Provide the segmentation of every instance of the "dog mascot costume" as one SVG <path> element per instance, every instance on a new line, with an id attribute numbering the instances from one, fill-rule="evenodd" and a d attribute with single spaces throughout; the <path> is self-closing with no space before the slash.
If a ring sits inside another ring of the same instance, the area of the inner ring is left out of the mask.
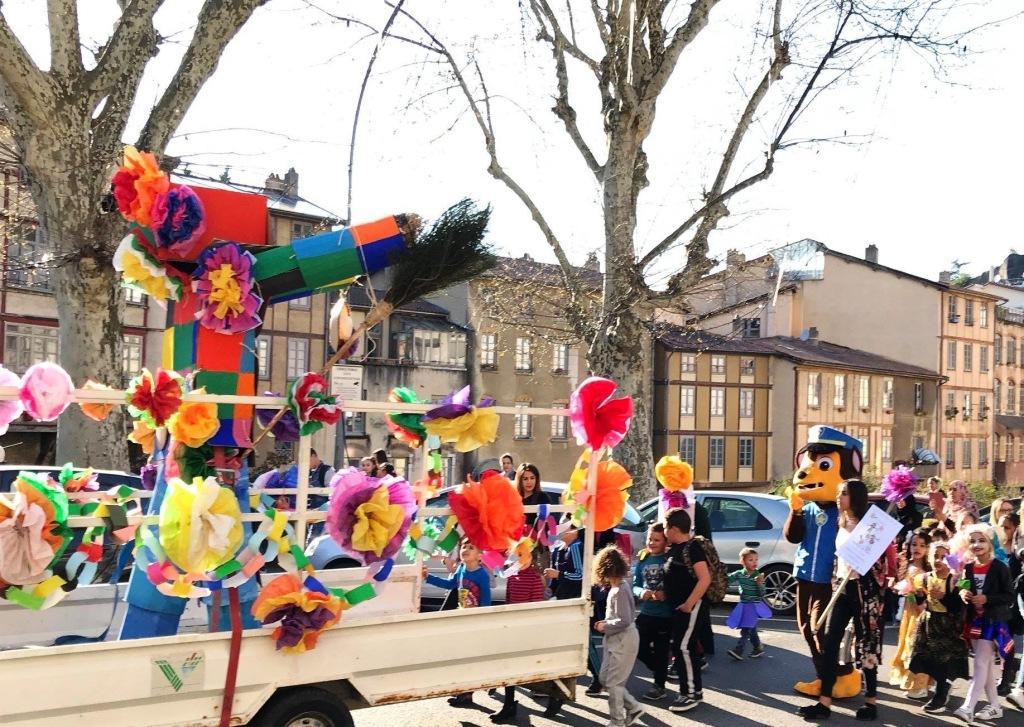
<path id="1" fill-rule="evenodd" d="M 831 597 L 839 514 L 836 499 L 843 480 L 860 477 L 862 466 L 862 445 L 860 441 L 834 428 L 818 424 L 810 429 L 807 444 L 797 452 L 796 469 L 789 492 L 791 512 L 784 526 L 784 535 L 788 541 L 798 545 L 794 565 L 794 575 L 797 581 L 797 624 L 809 647 L 816 674 L 815 681 L 795 683 L 795 691 L 815 697 L 819 694 L 823 651 L 822 632 L 813 629 Z M 853 697 L 861 690 L 861 674 L 850 664 L 840 665 L 832 697 L 838 698 Z"/>

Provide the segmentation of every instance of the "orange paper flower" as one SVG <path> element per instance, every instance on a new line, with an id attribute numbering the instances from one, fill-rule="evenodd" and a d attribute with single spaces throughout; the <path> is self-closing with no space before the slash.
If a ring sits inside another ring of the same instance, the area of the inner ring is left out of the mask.
<path id="1" fill-rule="evenodd" d="M 104 421 L 109 414 L 114 409 L 114 404 L 90 403 L 80 403 L 80 407 L 83 413 L 88 417 L 96 421 Z M 82 389 L 93 391 L 113 391 L 112 387 L 96 382 L 90 379 L 83 384 Z"/>
<path id="2" fill-rule="evenodd" d="M 113 193 L 121 214 L 128 220 L 149 228 L 152 223 L 151 211 L 157 196 L 166 193 L 170 186 L 167 175 L 160 169 L 152 153 L 138 151 L 134 146 L 126 146 L 124 153 L 123 164 L 115 174 L 112 181 Z"/>
<path id="3" fill-rule="evenodd" d="M 148 425 L 144 420 L 140 419 L 133 420 L 133 431 L 128 436 L 129 441 L 133 442 L 141 446 L 144 454 L 152 454 L 154 450 L 154 442 L 155 430 Z"/>
<path id="4" fill-rule="evenodd" d="M 693 483 L 693 470 L 690 464 L 681 460 L 678 456 L 664 456 L 657 463 L 655 469 L 656 478 L 663 487 L 671 492 L 675 492 L 689 489 Z"/>
<path id="5" fill-rule="evenodd" d="M 220 424 L 217 415 L 217 405 L 213 403 L 190 402 L 186 401 L 169 420 L 169 430 L 173 438 L 178 442 L 192 448 L 199 448 L 218 431 Z M 194 393 L 205 394 L 205 389 L 199 389 Z"/>
<path id="6" fill-rule="evenodd" d="M 619 463 L 606 459 L 598 464 L 595 504 L 590 503 L 587 494 L 587 469 L 579 466 L 571 475 L 569 486 L 562 497 L 567 504 L 581 504 L 587 512 L 592 514 L 590 520 L 596 533 L 615 527 L 623 517 L 628 496 L 627 490 L 632 484 L 631 476 Z M 574 513 L 573 521 L 577 519 Z"/>
<path id="7" fill-rule="evenodd" d="M 477 482 L 467 483 L 449 496 L 449 504 L 466 536 L 477 547 L 483 550 L 504 551 L 521 538 L 525 525 L 525 516 L 521 497 L 507 478 L 500 474 L 492 474 Z"/>
<path id="8" fill-rule="evenodd" d="M 272 633 L 277 649 L 287 652 L 302 652 L 314 649 L 322 631 L 339 622 L 344 605 L 339 597 L 306 589 L 298 576 L 286 573 L 275 578 L 263 587 L 252 607 L 253 616 L 265 624 L 276 623 L 280 624 Z"/>

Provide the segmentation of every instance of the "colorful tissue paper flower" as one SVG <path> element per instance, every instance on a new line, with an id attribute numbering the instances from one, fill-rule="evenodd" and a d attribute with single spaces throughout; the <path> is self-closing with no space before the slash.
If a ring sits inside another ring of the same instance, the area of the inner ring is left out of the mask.
<path id="1" fill-rule="evenodd" d="M 200 447 L 216 434 L 220 426 L 216 404 L 185 401 L 181 405 L 168 421 L 168 428 L 174 440 L 191 448 L 196 448 Z M 205 394 L 205 389 L 201 388 L 192 393 Z"/>
<path id="2" fill-rule="evenodd" d="M 23 404 L 20 399 L 5 401 L 0 401 L 0 437 L 7 432 L 10 424 L 14 421 L 19 418 L 24 410 Z M 20 387 L 21 383 L 21 378 L 15 373 L 0 366 L 0 386 L 11 387 Z"/>
<path id="3" fill-rule="evenodd" d="M 94 403 L 80 402 L 79 405 L 84 415 L 96 421 L 104 421 L 114 408 L 114 404 Z M 113 391 L 112 387 L 94 381 L 90 379 L 83 384 L 82 389 L 90 391 Z"/>
<path id="4" fill-rule="evenodd" d="M 123 163 L 112 179 L 113 194 L 119 210 L 126 219 L 147 227 L 152 224 L 152 208 L 157 197 L 168 192 L 170 185 L 167 175 L 160 169 L 153 154 L 139 151 L 134 146 L 125 146 Z"/>
<path id="5" fill-rule="evenodd" d="M 427 435 L 426 429 L 423 423 L 423 414 L 388 412 L 385 421 L 388 430 L 400 441 L 415 449 L 419 447 Z M 395 387 L 389 394 L 387 401 L 397 403 L 409 403 L 416 404 L 421 403 L 413 390 L 403 387 Z"/>
<path id="6" fill-rule="evenodd" d="M 318 373 L 308 372 L 297 379 L 290 388 L 287 400 L 288 407 L 293 413 L 300 426 L 300 434 L 306 436 L 320 430 L 325 424 L 334 425 L 339 421 L 343 413 L 334 396 L 327 395 L 328 382 Z"/>
<path id="7" fill-rule="evenodd" d="M 155 464 L 145 464 L 140 470 L 140 479 L 143 489 L 151 492 L 155 490 L 159 466 Z"/>
<path id="8" fill-rule="evenodd" d="M 591 520 L 595 532 L 601 532 L 615 527 L 624 516 L 628 494 L 627 490 L 632 484 L 631 476 L 621 465 L 611 460 L 598 462 L 596 489 L 596 505 L 592 506 L 589 500 L 587 483 L 588 469 L 584 467 L 577 467 L 571 475 L 569 485 L 562 495 L 565 504 L 576 505 L 577 509 L 572 516 L 573 522 L 578 526 L 584 526 L 580 511 L 592 513 Z"/>
<path id="9" fill-rule="evenodd" d="M 340 598 L 330 594 L 306 589 L 298 576 L 291 574 L 282 574 L 264 586 L 252 607 L 252 616 L 266 625 L 276 623 L 281 623 L 272 633 L 277 649 L 287 652 L 303 652 L 315 648 L 321 632 L 339 622 L 344 605 Z"/>
<path id="10" fill-rule="evenodd" d="M 270 436 L 281 442 L 297 442 L 300 438 L 300 427 L 294 413 L 290 410 L 286 410 L 279 420 L 275 422 L 270 432 Z M 276 411 L 267 409 L 256 409 L 256 417 L 262 427 L 266 428 L 274 418 Z M 277 392 L 264 392 L 264 396 L 277 397 Z"/>
<path id="11" fill-rule="evenodd" d="M 59 365 L 49 362 L 41 362 L 30 367 L 21 378 L 20 387 L 20 400 L 26 412 L 36 421 L 54 421 L 70 405 L 74 392 L 74 385 L 70 377 Z"/>
<path id="12" fill-rule="evenodd" d="M 206 228 L 205 214 L 202 202 L 192 189 L 187 186 L 179 186 L 157 196 L 154 201 L 151 211 L 152 225 L 159 253 L 164 253 L 179 259 L 190 259 Z"/>
<path id="13" fill-rule="evenodd" d="M 219 333 L 230 334 L 249 331 L 262 323 L 258 313 L 263 301 L 255 292 L 252 270 L 255 260 L 253 255 L 245 251 L 236 243 L 224 243 L 208 249 L 199 258 L 197 267 L 193 275 L 193 288 L 198 294 L 202 306 L 195 316 L 203 326 Z"/>
<path id="14" fill-rule="evenodd" d="M 612 398 L 616 388 L 616 383 L 608 379 L 597 377 L 589 377 L 571 395 L 569 405 L 571 426 L 578 443 L 589 447 L 595 451 L 603 447 L 614 447 L 622 440 L 628 430 L 633 411 L 633 403 L 630 397 Z"/>
<path id="15" fill-rule="evenodd" d="M 112 262 L 114 269 L 122 273 L 122 282 L 127 287 L 136 289 L 149 295 L 162 304 L 168 300 L 176 301 L 181 298 L 183 287 L 182 281 L 174 275 L 168 275 L 168 271 L 156 257 L 139 242 L 136 233 L 126 235 L 115 251 Z"/>
<path id="16" fill-rule="evenodd" d="M 233 558 L 242 543 L 243 531 L 238 500 L 232 490 L 221 487 L 213 477 L 197 477 L 189 484 L 176 477 L 169 480 L 167 493 L 160 509 L 158 530 L 160 543 L 170 561 L 188 574 L 202 574 L 213 570 Z"/>
<path id="17" fill-rule="evenodd" d="M 128 440 L 139 445 L 145 454 L 152 454 L 154 450 L 155 429 L 142 419 L 137 419 L 133 421 L 133 430 L 128 436 Z"/>
<path id="18" fill-rule="evenodd" d="M 901 465 L 892 469 L 884 476 L 880 491 L 885 500 L 891 503 L 898 502 L 916 490 L 917 482 L 912 468 Z"/>
<path id="19" fill-rule="evenodd" d="M 416 500 L 409 483 L 402 478 L 390 477 L 380 479 L 369 476 L 357 468 L 347 468 L 336 473 L 330 484 L 332 488 L 326 518 L 328 534 L 342 549 L 365 565 L 385 561 L 398 553 L 409 531 L 416 508 Z"/>
<path id="20" fill-rule="evenodd" d="M 485 396 L 476 407 L 470 403 L 470 386 L 462 389 L 447 396 L 439 405 L 425 414 L 422 420 L 428 435 L 439 436 L 441 442 L 453 443 L 456 450 L 464 453 L 473 451 L 486 444 L 493 443 L 497 439 L 498 415 L 493 409 L 494 399 Z"/>
<path id="21" fill-rule="evenodd" d="M 75 470 L 71 463 L 66 463 L 61 470 L 58 476 L 58 480 L 65 492 L 96 492 L 99 488 L 99 484 L 97 476 L 92 468 L 87 468 L 83 470 Z"/>
<path id="22" fill-rule="evenodd" d="M 132 379 L 125 393 L 129 413 L 136 418 L 142 418 L 153 428 L 164 426 L 182 403 L 182 390 L 183 378 L 175 372 L 158 368 L 155 374 L 144 368 L 141 374 Z"/>
<path id="23" fill-rule="evenodd" d="M 677 456 L 664 456 L 657 463 L 655 469 L 656 478 L 663 488 L 673 493 L 692 488 L 694 476 L 692 466 Z"/>
<path id="24" fill-rule="evenodd" d="M 521 498 L 512 483 L 503 475 L 495 473 L 484 477 L 480 481 L 466 483 L 449 495 L 449 504 L 464 534 L 480 550 L 504 552 L 522 537 L 525 527 L 525 515 Z"/>
<path id="25" fill-rule="evenodd" d="M 0 494 L 0 585 L 31 585 L 43 581 L 50 566 L 62 554 L 71 538 L 71 532 L 66 524 L 70 509 L 66 493 L 58 487 L 50 485 L 44 477 L 34 473 L 20 472 L 13 485 L 11 493 Z"/>

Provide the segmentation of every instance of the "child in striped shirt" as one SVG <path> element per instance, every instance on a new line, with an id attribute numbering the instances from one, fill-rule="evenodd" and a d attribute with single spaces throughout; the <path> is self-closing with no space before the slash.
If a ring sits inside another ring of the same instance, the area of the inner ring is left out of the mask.
<path id="1" fill-rule="evenodd" d="M 757 620 L 771 616 L 771 610 L 764 602 L 765 591 L 764 582 L 764 575 L 758 572 L 758 554 L 755 549 L 747 547 L 740 551 L 740 559 L 744 567 L 728 575 L 728 583 L 739 587 L 740 601 L 725 622 L 727 627 L 740 629 L 740 637 L 735 647 L 727 652 L 734 660 L 744 660 L 744 652 L 748 638 L 753 648 L 750 658 L 758 658 L 765 652 L 757 630 Z"/>

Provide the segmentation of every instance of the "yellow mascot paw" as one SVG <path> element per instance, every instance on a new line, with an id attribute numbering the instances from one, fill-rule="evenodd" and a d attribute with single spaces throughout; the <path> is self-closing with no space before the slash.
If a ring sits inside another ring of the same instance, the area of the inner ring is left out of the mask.
<path id="1" fill-rule="evenodd" d="M 820 678 L 809 682 L 797 682 L 794 686 L 794 690 L 802 694 L 809 696 L 820 696 L 821 683 Z"/>
<path id="2" fill-rule="evenodd" d="M 832 692 L 832 697 L 836 699 L 841 699 L 850 698 L 859 695 L 861 691 L 861 672 L 857 669 L 848 674 L 838 677 Z"/>

